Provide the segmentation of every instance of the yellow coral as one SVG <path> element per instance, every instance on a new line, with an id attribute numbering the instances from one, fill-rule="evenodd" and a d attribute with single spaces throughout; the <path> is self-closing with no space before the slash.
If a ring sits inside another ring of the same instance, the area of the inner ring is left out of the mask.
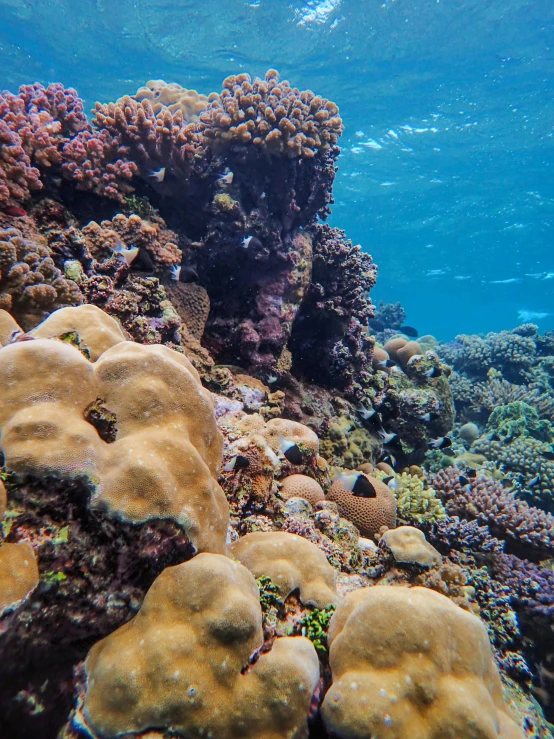
<path id="1" fill-rule="evenodd" d="M 524 739 L 521 732 L 511 717 L 502 697 L 500 678 L 493 659 L 485 626 L 478 618 L 455 605 L 446 597 L 426 588 L 374 586 L 349 593 L 338 607 L 331 621 L 328 636 L 333 683 L 324 700 L 322 711 L 327 728 L 335 736 L 345 739 L 367 739 L 372 736 L 390 739 L 453 737 L 469 737 L 483 739 Z"/>
<path id="2" fill-rule="evenodd" d="M 240 564 L 220 555 L 201 554 L 188 562 L 165 570 L 152 585 L 137 616 L 91 649 L 85 663 L 87 680 L 83 719 L 95 736 L 111 739 L 119 735 L 150 730 L 148 736 L 157 739 L 175 733 L 189 737 L 212 737 L 216 739 L 278 739 L 305 736 L 311 697 L 319 679 L 319 664 L 313 644 L 303 637 L 285 637 L 276 640 L 271 651 L 247 669 L 250 657 L 263 644 L 262 619 L 258 588 L 252 574 Z"/>
<path id="3" fill-rule="evenodd" d="M 396 487 L 393 491 L 397 500 L 397 511 L 399 518 L 418 523 L 435 523 L 446 518 L 446 512 L 434 489 L 425 486 L 425 480 L 416 475 L 411 475 L 405 471 L 395 476 Z M 375 470 L 375 477 L 382 480 L 390 476 L 386 471 Z"/>

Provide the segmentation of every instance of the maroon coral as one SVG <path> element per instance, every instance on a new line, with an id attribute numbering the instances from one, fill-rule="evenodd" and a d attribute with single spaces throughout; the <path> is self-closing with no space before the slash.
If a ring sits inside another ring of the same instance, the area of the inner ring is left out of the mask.
<path id="1" fill-rule="evenodd" d="M 278 72 L 269 69 L 264 80 L 257 77 L 252 81 L 249 74 L 240 74 L 226 78 L 223 83 L 223 91 L 217 99 L 211 102 L 207 109 L 200 117 L 199 129 L 209 146 L 217 153 L 236 144 L 252 144 L 271 153 L 293 157 L 313 158 L 317 151 L 324 151 L 335 145 L 344 129 L 337 105 L 308 90 L 301 92 L 284 80 L 280 81 Z"/>
<path id="2" fill-rule="evenodd" d="M 441 471 L 432 477 L 431 484 L 444 503 L 449 515 L 467 519 L 474 519 L 481 525 L 486 525 L 494 536 L 507 540 L 512 546 L 528 552 L 528 556 L 552 556 L 554 552 L 554 516 L 529 505 L 504 488 L 499 482 L 480 475 L 474 482 L 464 485 L 460 482 L 459 470 L 453 467 Z"/>

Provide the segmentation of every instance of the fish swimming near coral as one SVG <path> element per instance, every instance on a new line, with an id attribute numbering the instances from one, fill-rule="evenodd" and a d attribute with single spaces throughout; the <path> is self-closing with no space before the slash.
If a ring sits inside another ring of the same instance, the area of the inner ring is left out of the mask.
<path id="1" fill-rule="evenodd" d="M 27 212 L 22 208 L 18 206 L 8 206 L 1 208 L 1 211 L 7 215 L 14 217 L 23 217 L 27 216 Z"/>
<path id="2" fill-rule="evenodd" d="M 377 319 L 369 319 L 368 322 L 368 327 L 377 332 L 381 332 L 382 331 L 386 328 L 385 324 L 381 321 Z"/>
<path id="3" fill-rule="evenodd" d="M 218 184 L 223 187 L 231 185 L 233 182 L 234 176 L 233 172 L 229 171 L 228 172 L 218 175 Z"/>
<path id="4" fill-rule="evenodd" d="M 289 439 L 282 438 L 279 444 L 279 447 L 287 461 L 294 465 L 301 465 L 304 460 L 304 456 L 298 445 Z"/>
<path id="5" fill-rule="evenodd" d="M 396 366 L 396 362 L 390 359 L 382 361 L 375 362 L 375 366 L 376 368 L 385 370 Z"/>
<path id="6" fill-rule="evenodd" d="M 408 326 L 403 326 L 398 329 L 399 332 L 404 334 L 409 337 L 413 338 L 417 338 L 419 336 L 419 332 L 414 327 Z"/>
<path id="7" fill-rule="evenodd" d="M 262 244 L 259 239 L 254 236 L 245 236 L 241 243 L 241 246 L 246 249 L 252 247 L 257 249 L 262 248 Z"/>
<path id="8" fill-rule="evenodd" d="M 237 455 L 225 465 L 223 469 L 228 472 L 232 471 L 236 471 L 248 468 L 250 464 L 249 459 L 243 455 Z"/>
<path id="9" fill-rule="evenodd" d="M 398 484 L 395 477 L 393 476 L 388 476 L 383 479 L 383 483 L 387 485 L 391 490 L 396 491 L 398 490 Z"/>
<path id="10" fill-rule="evenodd" d="M 364 474 L 357 472 L 343 472 L 333 477 L 332 482 L 337 482 L 346 490 L 350 492 L 356 497 L 373 498 L 377 497 L 376 491 L 373 485 Z"/>
<path id="11" fill-rule="evenodd" d="M 166 172 L 166 167 L 162 167 L 157 170 L 148 170 L 148 176 L 152 178 L 155 181 L 160 183 L 164 181 Z"/>
<path id="12" fill-rule="evenodd" d="M 118 241 L 114 247 L 111 247 L 111 249 L 114 253 L 116 257 L 124 261 L 129 267 L 139 253 L 139 247 L 133 247 L 127 248 L 122 242 Z"/>
<path id="13" fill-rule="evenodd" d="M 377 412 L 373 407 L 367 408 L 362 405 L 356 408 L 356 412 L 361 416 L 363 420 L 368 420 L 375 416 Z"/>
<path id="14" fill-rule="evenodd" d="M 418 416 L 419 420 L 426 422 L 430 422 L 434 420 L 438 417 L 438 414 L 430 412 L 427 413 L 419 417 Z"/>
<path id="15" fill-rule="evenodd" d="M 377 432 L 382 441 L 384 445 L 386 445 L 393 441 L 398 436 L 396 433 L 392 432 L 388 432 L 387 433 L 385 429 L 381 429 Z"/>
<path id="16" fill-rule="evenodd" d="M 426 377 L 430 378 L 431 379 L 438 377 L 442 375 L 442 370 L 435 366 L 430 369 L 424 373 Z"/>
<path id="17" fill-rule="evenodd" d="M 452 441 L 449 437 L 445 436 L 446 437 L 440 437 L 436 439 L 433 439 L 428 442 L 428 448 L 432 450 L 436 450 L 450 447 L 452 445 Z"/>
<path id="18" fill-rule="evenodd" d="M 198 282 L 198 274 L 192 267 L 180 265 L 173 265 L 170 269 L 171 276 L 173 280 L 185 283 Z"/>

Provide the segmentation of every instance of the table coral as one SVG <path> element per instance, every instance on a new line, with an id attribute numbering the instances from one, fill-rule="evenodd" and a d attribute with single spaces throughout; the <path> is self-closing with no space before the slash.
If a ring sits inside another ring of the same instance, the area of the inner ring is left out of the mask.
<path id="1" fill-rule="evenodd" d="M 55 265 L 49 249 L 39 236 L 36 242 L 23 237 L 21 231 L 15 228 L 0 229 L 0 308 L 8 311 L 25 331 L 32 328 L 42 321 L 51 312 L 64 305 L 78 305 L 84 300 L 76 284 L 65 277 Z"/>
<path id="2" fill-rule="evenodd" d="M 324 700 L 322 711 L 326 727 L 338 737 L 353 739 L 377 735 L 400 739 L 409 736 L 430 738 L 445 735 L 466 736 L 470 733 L 491 739 L 522 739 L 523 735 L 511 717 L 502 697 L 500 678 L 493 661 L 486 630 L 478 618 L 454 605 L 449 599 L 426 588 L 411 588 L 375 586 L 348 594 L 339 606 L 331 621 L 328 634 L 333 682 Z"/>
<path id="3" fill-rule="evenodd" d="M 262 618 L 257 583 L 245 567 L 220 555 L 202 554 L 182 565 L 166 569 L 152 585 L 137 616 L 114 633 L 93 647 L 85 662 L 87 681 L 83 709 L 73 721 L 77 726 L 83 721 L 94 736 L 106 739 L 129 733 L 161 738 L 167 730 L 190 736 L 199 736 L 207 732 L 216 739 L 237 737 L 280 739 L 284 736 L 305 736 L 311 697 L 319 679 L 319 665 L 314 647 L 305 637 L 284 637 L 275 641 L 270 652 L 255 659 L 252 655 L 263 645 Z"/>
<path id="4" fill-rule="evenodd" d="M 337 595 L 335 584 L 335 572 L 322 552 L 316 546 L 300 536 L 286 532 L 259 532 L 248 534 L 232 544 L 230 548 L 231 554 L 250 570 L 256 579 L 263 576 L 269 577 L 277 587 L 283 600 L 287 598 L 292 592 L 298 589 L 300 599 L 303 604 L 323 608 L 336 603 Z"/>

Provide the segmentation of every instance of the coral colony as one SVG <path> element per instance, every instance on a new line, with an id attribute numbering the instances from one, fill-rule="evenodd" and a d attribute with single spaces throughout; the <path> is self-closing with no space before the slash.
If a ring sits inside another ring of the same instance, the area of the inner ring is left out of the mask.
<path id="1" fill-rule="evenodd" d="M 547 738 L 554 683 L 554 335 L 541 336 L 533 324 L 485 336 L 460 336 L 450 345 L 416 333 L 399 304 L 374 307 L 368 296 L 378 277 L 375 263 L 339 229 L 327 226 L 342 125 L 337 105 L 311 92 L 297 90 L 271 69 L 263 79 L 232 75 L 210 96 L 158 80 L 113 103 L 97 104 L 89 122 L 76 91 L 58 84 L 26 86 L 0 97 L 0 736 L 21 739 L 212 737 L 216 739 L 479 737 L 485 739 Z"/>

